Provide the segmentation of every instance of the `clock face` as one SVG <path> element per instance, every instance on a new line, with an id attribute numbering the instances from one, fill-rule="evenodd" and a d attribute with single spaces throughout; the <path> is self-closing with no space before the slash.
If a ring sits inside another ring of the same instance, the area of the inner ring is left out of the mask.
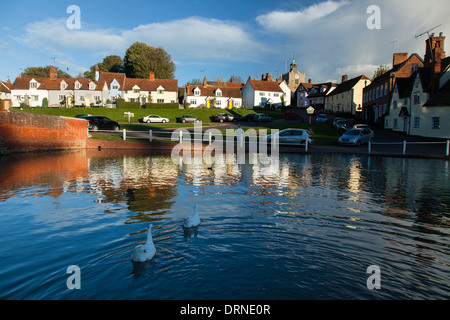
<path id="1" fill-rule="evenodd" d="M 299 75 L 296 75 L 295 78 L 298 79 L 299 79 Z"/>

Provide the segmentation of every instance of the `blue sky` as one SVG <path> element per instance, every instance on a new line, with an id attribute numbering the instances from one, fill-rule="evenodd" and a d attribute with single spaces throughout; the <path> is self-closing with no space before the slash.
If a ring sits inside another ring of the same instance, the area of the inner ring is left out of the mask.
<path id="1" fill-rule="evenodd" d="M 353 77 L 363 74 L 371 77 L 377 66 L 381 64 L 391 64 L 393 51 L 424 54 L 426 35 L 416 40 L 414 36 L 441 24 L 434 32 L 443 32 L 447 37 L 450 33 L 448 0 L 419 1 L 415 0 L 368 0 L 280 1 L 272 0 L 248 1 L 244 0 L 214 1 L 150 1 L 74 1 L 18 1 L 3 2 L 0 14 L 0 80 L 15 79 L 25 67 L 51 65 L 55 56 L 56 65 L 74 76 L 85 71 L 92 65 L 102 61 L 105 56 L 114 54 L 123 57 L 127 48 L 135 41 L 140 41 L 156 47 L 162 46 L 172 57 L 176 64 L 176 75 L 180 87 L 193 78 L 228 79 L 233 75 L 245 80 L 250 76 L 255 79 L 268 72 L 278 78 L 289 66 L 294 54 L 300 70 L 315 83 L 333 80 L 339 82 L 343 73 Z M 381 29 L 371 30 L 367 28 L 367 9 L 372 4 L 380 7 Z M 79 6 L 81 13 L 81 29 L 69 30 L 66 23 L 71 15 L 66 12 L 70 4 Z"/>

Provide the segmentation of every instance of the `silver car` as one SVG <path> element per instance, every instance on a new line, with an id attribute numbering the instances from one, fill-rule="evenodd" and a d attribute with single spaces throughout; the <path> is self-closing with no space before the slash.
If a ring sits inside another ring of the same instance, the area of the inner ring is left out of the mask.
<path id="1" fill-rule="evenodd" d="M 150 123 L 164 123 L 169 122 L 169 119 L 161 117 L 157 115 L 148 115 L 143 118 L 143 122 Z"/>
<path id="2" fill-rule="evenodd" d="M 299 129 L 286 129 L 277 133 L 266 136 L 266 140 L 268 144 L 269 143 L 276 137 L 278 137 L 278 140 L 279 144 L 291 144 L 296 145 L 305 144 L 305 141 L 308 141 L 308 144 L 311 144 L 313 142 L 312 137 L 308 132 L 307 130 Z"/>
<path id="3" fill-rule="evenodd" d="M 343 134 L 339 139 L 339 144 L 342 145 L 354 145 L 359 146 L 363 144 L 367 143 L 373 138 L 374 134 L 374 133 L 371 129 L 365 128 L 363 129 L 352 129 Z"/>

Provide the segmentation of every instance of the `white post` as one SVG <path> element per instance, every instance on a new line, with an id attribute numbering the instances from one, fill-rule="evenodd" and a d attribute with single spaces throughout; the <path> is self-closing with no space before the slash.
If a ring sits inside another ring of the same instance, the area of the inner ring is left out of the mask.
<path id="1" fill-rule="evenodd" d="M 305 142 L 305 152 L 308 152 L 308 139 L 306 139 Z"/>
<path id="2" fill-rule="evenodd" d="M 446 156 L 449 156 L 450 154 L 450 140 L 447 140 L 446 145 Z"/>
<path id="3" fill-rule="evenodd" d="M 403 155 L 407 154 L 406 153 L 406 141 L 404 141 L 403 144 Z"/>
<path id="4" fill-rule="evenodd" d="M 126 138 L 126 129 L 123 129 L 123 139 L 125 142 Z"/>
<path id="5" fill-rule="evenodd" d="M 182 143 L 183 138 L 182 137 L 182 132 L 180 129 L 179 134 L 179 143 Z"/>
<path id="6" fill-rule="evenodd" d="M 212 132 L 209 132 L 209 145 L 213 144 L 212 143 Z"/>
<path id="7" fill-rule="evenodd" d="M 368 153 L 370 156 L 371 152 L 371 142 L 369 139 L 368 146 Z"/>
<path id="8" fill-rule="evenodd" d="M 149 141 L 152 142 L 152 130 L 149 130 Z"/>

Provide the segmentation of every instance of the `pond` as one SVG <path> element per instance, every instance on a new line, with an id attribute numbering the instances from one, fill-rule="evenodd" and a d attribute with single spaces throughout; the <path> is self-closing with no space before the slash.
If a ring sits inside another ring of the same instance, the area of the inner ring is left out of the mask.
<path id="1" fill-rule="evenodd" d="M 162 300 L 269 299 L 273 300 L 330 299 L 448 299 L 450 278 L 450 187 L 449 162 L 441 160 L 388 158 L 360 155 L 324 153 L 280 155 L 277 163 L 263 165 L 258 162 L 238 164 L 233 156 L 213 165 L 173 163 L 170 155 L 84 151 L 75 151 L 17 155 L 0 158 L 0 299 L 143 299 Z M 153 224 L 153 239 L 157 252 L 150 262 L 136 265 L 130 260 L 132 248 L 145 242 L 148 223 Z M 190 231 L 182 227 L 183 218 L 192 213 L 197 202 L 201 225 Z M 77 266 L 80 273 L 72 273 L 68 266 Z M 78 284 L 80 289 L 69 289 L 70 284 Z"/>

